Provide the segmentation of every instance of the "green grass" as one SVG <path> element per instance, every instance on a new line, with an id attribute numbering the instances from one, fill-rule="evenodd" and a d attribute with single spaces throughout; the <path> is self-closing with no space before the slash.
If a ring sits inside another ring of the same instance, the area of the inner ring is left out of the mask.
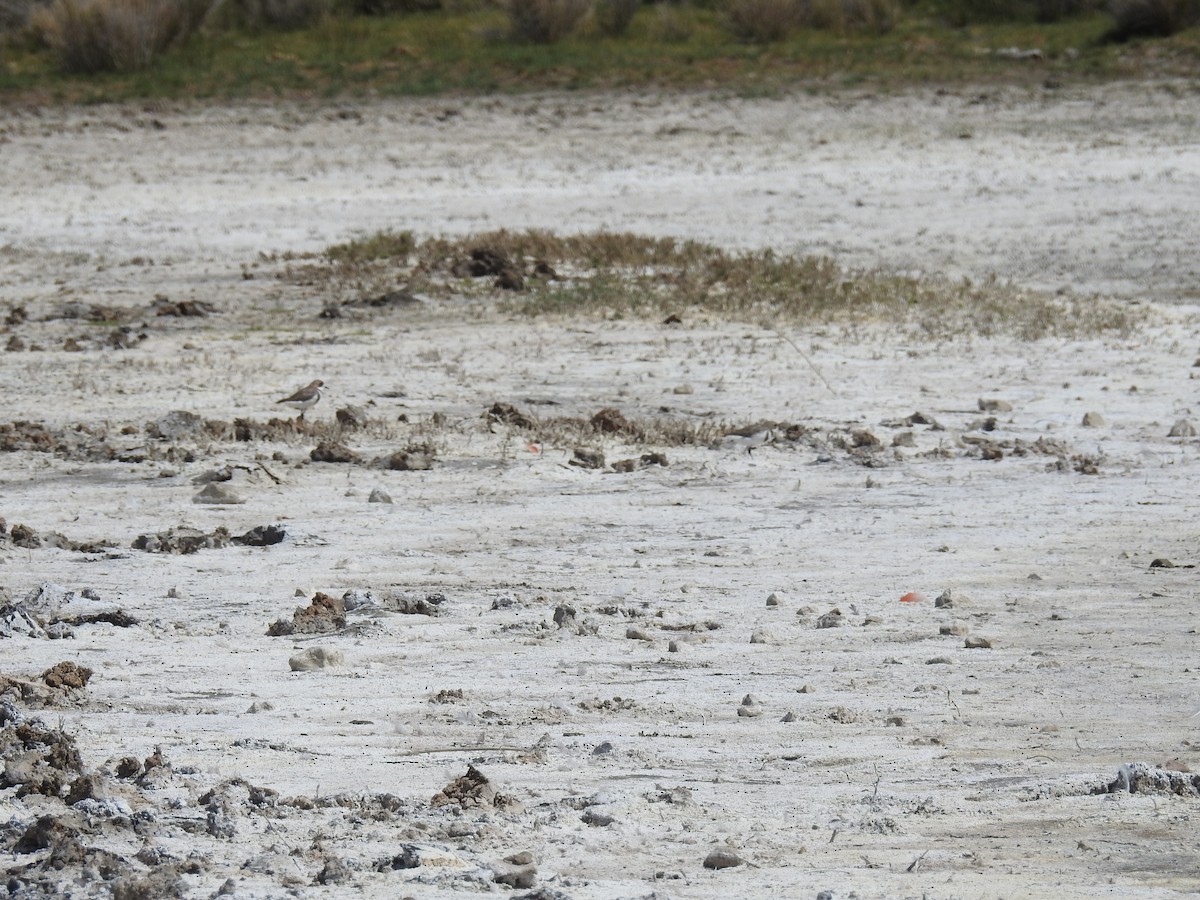
<path id="1" fill-rule="evenodd" d="M 457 239 L 434 238 L 414 243 L 409 235 L 389 233 L 334 246 L 292 268 L 292 281 L 348 302 L 377 293 L 383 285 L 400 285 L 439 300 L 442 311 L 460 315 L 464 303 L 483 303 L 521 317 L 561 316 L 600 319 L 644 319 L 660 321 L 673 314 L 687 321 L 709 318 L 773 326 L 824 323 L 851 325 L 883 323 L 938 340 L 954 336 L 1007 334 L 1027 338 L 1133 333 L 1138 328 L 1138 313 L 1124 305 L 1095 298 L 1060 297 L 993 281 L 981 283 L 901 276 L 879 271 L 849 271 L 827 258 L 793 256 L 768 250 L 732 252 L 705 243 L 600 231 L 565 236 L 543 231 L 510 232 L 501 230 Z M 476 249 L 485 249 L 524 276 L 525 291 L 499 289 L 494 276 L 467 277 L 465 263 Z M 537 274 L 548 263 L 555 276 Z"/>
<path id="2" fill-rule="evenodd" d="M 93 102 L 139 99 L 399 96 L 601 88 L 723 89 L 746 95 L 769 95 L 802 86 L 866 85 L 882 88 L 931 83 L 946 85 L 987 82 L 1039 85 L 1048 80 L 1124 78 L 1146 75 L 1193 75 L 1200 70 L 1200 36 L 1195 28 L 1168 40 L 1112 46 L 1099 42 L 1113 21 L 1100 13 L 1051 25 L 1017 23 L 950 28 L 910 10 L 892 34 L 876 36 L 798 30 L 788 40 L 762 47 L 737 42 L 720 27 L 716 10 L 676 9 L 687 25 L 685 41 L 660 39 L 657 10 L 644 7 L 626 35 L 610 39 L 586 33 L 552 45 L 519 44 L 506 39 L 507 17 L 494 9 L 464 15 L 441 12 L 368 18 L 330 17 L 310 29 L 288 32 L 205 32 L 140 74 L 77 76 L 61 75 L 48 51 L 15 40 L 0 49 L 0 95 L 8 101 Z M 1000 59 L 988 51 L 1009 46 L 1040 49 L 1046 58 L 1036 62 Z"/>

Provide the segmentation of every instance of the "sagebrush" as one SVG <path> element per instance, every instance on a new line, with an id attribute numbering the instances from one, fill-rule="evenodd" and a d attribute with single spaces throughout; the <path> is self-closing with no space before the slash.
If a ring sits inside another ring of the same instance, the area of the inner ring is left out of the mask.
<path id="1" fill-rule="evenodd" d="M 591 10 L 591 0 L 507 0 L 506 7 L 510 22 L 510 33 L 514 40 L 543 44 L 554 43 L 571 35 Z"/>
<path id="2" fill-rule="evenodd" d="M 50 4 L 36 8 L 30 16 L 30 25 L 34 32 L 54 53 L 61 68 L 67 72 L 88 74 L 106 71 L 127 72 L 146 68 L 166 50 L 187 40 L 197 28 L 208 10 L 204 0 L 54 0 Z"/>

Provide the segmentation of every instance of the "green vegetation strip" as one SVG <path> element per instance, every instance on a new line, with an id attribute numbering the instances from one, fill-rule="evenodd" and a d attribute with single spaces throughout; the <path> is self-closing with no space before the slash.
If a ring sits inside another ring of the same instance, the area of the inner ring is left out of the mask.
<path id="1" fill-rule="evenodd" d="M 1065 81 L 1194 74 L 1200 67 L 1200 37 L 1194 28 L 1162 41 L 1107 44 L 1100 40 L 1113 23 L 1107 15 L 1093 13 L 1051 24 L 1007 23 L 951 27 L 935 17 L 905 10 L 893 30 L 883 35 L 795 28 L 782 40 L 764 44 L 739 42 L 723 26 L 719 10 L 666 5 L 641 7 L 626 34 L 605 37 L 593 25 L 553 44 L 522 43 L 511 38 L 507 15 L 492 8 L 469 13 L 440 11 L 376 16 L 324 15 L 315 25 L 290 31 L 202 28 L 181 46 L 167 49 L 144 70 L 66 75 L 50 50 L 25 33 L 0 35 L 0 94 L 10 102 L 94 102 L 155 99 L 310 98 L 425 95 L 609 88 L 720 89 L 743 95 L 770 95 L 804 86 L 818 88 L 864 85 L 885 89 L 918 84 L 1006 83 L 1054 86 Z M 1003 52 L 1010 48 L 1038 52 L 1019 59 Z"/>
<path id="2" fill-rule="evenodd" d="M 878 271 L 847 271 L 828 258 L 779 254 L 769 251 L 731 252 L 705 243 L 600 231 L 562 237 L 545 231 L 511 232 L 502 230 L 456 239 L 437 238 L 419 241 L 407 232 L 385 232 L 328 248 L 320 257 L 294 261 L 295 279 L 359 304 L 371 296 L 401 289 L 447 302 L 483 301 L 518 316 L 576 316 L 605 319 L 644 318 L 687 322 L 705 318 L 749 322 L 770 326 L 825 323 L 846 325 L 891 324 L 933 339 L 1004 334 L 1027 338 L 1133 333 L 1147 315 L 1141 308 L 1096 297 L 1061 296 L 1019 289 L 992 279 L 981 284 L 935 277 L 910 277 Z"/>

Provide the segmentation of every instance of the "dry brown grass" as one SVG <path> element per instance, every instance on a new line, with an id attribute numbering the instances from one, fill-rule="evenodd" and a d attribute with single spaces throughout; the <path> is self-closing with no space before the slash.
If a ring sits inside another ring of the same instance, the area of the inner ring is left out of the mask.
<path id="1" fill-rule="evenodd" d="M 146 68 L 167 49 L 183 42 L 196 30 L 208 9 L 202 0 L 55 0 L 50 4 L 36 8 L 30 16 L 30 25 L 33 31 L 54 53 L 62 70 L 74 73 L 92 73 L 106 71 L 128 72 Z"/>
<path id="2" fill-rule="evenodd" d="M 541 44 L 554 43 L 570 35 L 591 11 L 592 0 L 507 0 L 505 5 L 510 21 L 510 35 L 514 40 Z"/>
<path id="3" fill-rule="evenodd" d="M 740 40 L 752 43 L 772 43 L 786 38 L 789 32 L 800 23 L 804 10 L 803 0 L 727 0 L 724 12 L 723 24 L 728 31 Z"/>
<path id="4" fill-rule="evenodd" d="M 613 37 L 625 34 L 628 30 L 641 4 L 641 0 L 596 0 L 594 7 L 594 14 L 597 27 L 603 35 Z"/>
<path id="5" fill-rule="evenodd" d="M 291 30 L 312 26 L 333 10 L 335 0 L 234 0 L 232 12 L 232 16 L 242 26 L 259 29 Z"/>

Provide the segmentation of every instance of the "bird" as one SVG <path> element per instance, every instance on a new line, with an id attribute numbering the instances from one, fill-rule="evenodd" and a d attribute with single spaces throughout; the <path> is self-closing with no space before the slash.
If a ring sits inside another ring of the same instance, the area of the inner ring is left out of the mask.
<path id="1" fill-rule="evenodd" d="M 755 448 L 767 443 L 772 443 L 775 439 L 775 434 L 772 423 L 762 422 L 728 432 L 721 440 L 722 446 L 744 448 L 747 454 L 752 456 Z"/>
<path id="2" fill-rule="evenodd" d="M 303 420 L 306 411 L 316 405 L 321 398 L 321 393 L 325 383 L 321 380 L 315 380 L 306 386 L 298 390 L 290 396 L 277 401 L 278 404 L 284 404 L 300 411 L 299 420 Z"/>

